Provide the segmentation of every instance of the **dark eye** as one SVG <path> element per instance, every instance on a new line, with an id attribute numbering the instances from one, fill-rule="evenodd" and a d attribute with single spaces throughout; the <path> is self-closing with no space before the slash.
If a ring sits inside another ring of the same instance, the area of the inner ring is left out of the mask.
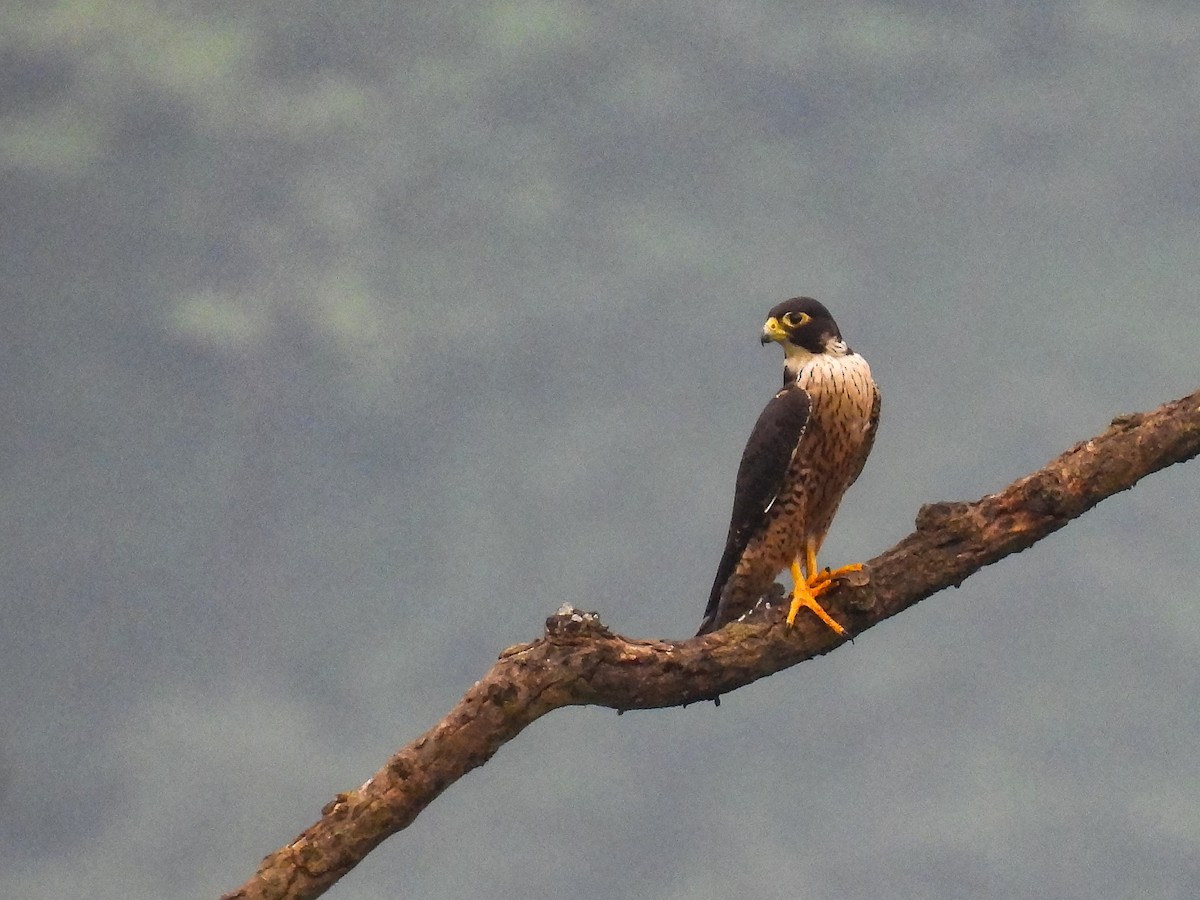
<path id="1" fill-rule="evenodd" d="M 787 312 L 783 318 L 785 324 L 792 328 L 797 328 L 802 326 L 810 320 L 810 316 L 803 312 Z"/>

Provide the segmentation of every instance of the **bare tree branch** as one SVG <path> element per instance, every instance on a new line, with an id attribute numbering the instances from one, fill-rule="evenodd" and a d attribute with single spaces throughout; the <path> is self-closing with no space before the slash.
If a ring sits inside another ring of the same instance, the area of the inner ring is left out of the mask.
<path id="1" fill-rule="evenodd" d="M 395 754 L 367 783 L 327 803 L 320 819 L 289 844 L 264 859 L 256 875 L 226 898 L 297 900 L 319 896 L 386 838 L 408 826 L 444 789 L 489 758 L 530 723 L 552 710 L 571 705 L 597 705 L 620 710 L 677 706 L 713 698 L 835 648 L 844 641 L 813 618 L 802 618 L 792 630 L 783 625 L 784 608 L 766 608 L 713 634 L 685 641 L 631 640 L 612 633 L 593 615 L 566 608 L 548 619 L 544 637 L 508 649 L 438 725 Z M 866 584 L 844 586 L 822 597 L 822 604 L 855 635 L 949 586 L 958 585 L 980 568 L 1028 547 L 1112 495 L 1133 486 L 1141 477 L 1200 454 L 1200 395 L 1199 391 L 1147 413 L 1118 417 L 1104 433 L 1071 448 L 1042 469 L 972 503 L 936 503 L 920 508 L 915 532 L 867 564 Z"/>

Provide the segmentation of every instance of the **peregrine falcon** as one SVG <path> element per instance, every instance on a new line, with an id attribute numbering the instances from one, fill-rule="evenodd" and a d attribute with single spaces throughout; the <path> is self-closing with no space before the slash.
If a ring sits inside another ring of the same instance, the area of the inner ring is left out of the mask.
<path id="1" fill-rule="evenodd" d="M 768 402 L 751 432 L 738 470 L 730 529 L 699 633 L 714 631 L 750 611 L 784 568 L 790 568 L 794 589 L 787 621 L 791 626 L 800 608 L 807 607 L 840 635 L 846 632 L 816 601 L 839 576 L 863 568 L 859 563 L 832 571 L 818 570 L 816 558 L 845 491 L 859 476 L 873 443 L 880 413 L 880 396 L 865 358 L 849 349 L 826 306 L 811 298 L 798 296 L 772 308 L 762 329 L 761 343 L 779 342 L 785 351 L 783 388 Z"/>

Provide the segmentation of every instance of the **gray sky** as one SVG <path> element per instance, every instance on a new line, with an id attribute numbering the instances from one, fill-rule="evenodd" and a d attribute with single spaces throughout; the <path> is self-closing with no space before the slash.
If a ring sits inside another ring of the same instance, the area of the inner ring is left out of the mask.
<path id="1" fill-rule="evenodd" d="M 1189 3 L 843 3 L 810 13 L 786 3 L 168 3 L 65 0 L 0 9 L 0 294 L 4 621 L 0 639 L 0 876 L 11 897 L 205 897 L 227 890 L 445 712 L 507 645 L 536 636 L 546 615 L 568 601 L 630 636 L 684 637 L 696 629 L 724 537 L 737 460 L 749 428 L 779 379 L 780 356 L 756 341 L 766 309 L 799 292 L 824 300 L 885 390 L 880 440 L 826 542 L 823 564 L 870 558 L 908 532 L 920 503 L 991 493 L 1127 412 L 1149 408 L 1197 388 L 1197 284 L 1200 279 L 1200 9 Z M 333 890 L 336 897 L 1188 898 L 1200 894 L 1200 622 L 1194 565 L 1200 486 L 1193 463 L 1155 476 L 1056 535 L 823 657 L 706 706 L 624 715 L 584 708 L 549 715 L 461 782 Z"/>

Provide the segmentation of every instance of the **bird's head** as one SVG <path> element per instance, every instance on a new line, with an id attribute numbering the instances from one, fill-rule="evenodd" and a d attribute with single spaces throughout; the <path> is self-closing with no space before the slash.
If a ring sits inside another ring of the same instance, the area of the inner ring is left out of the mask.
<path id="1" fill-rule="evenodd" d="M 784 301 L 771 309 L 763 326 L 761 340 L 763 344 L 774 341 L 782 345 L 788 358 L 831 353 L 846 353 L 846 347 L 836 323 L 824 305 L 814 299 L 806 297 L 798 297 Z"/>

